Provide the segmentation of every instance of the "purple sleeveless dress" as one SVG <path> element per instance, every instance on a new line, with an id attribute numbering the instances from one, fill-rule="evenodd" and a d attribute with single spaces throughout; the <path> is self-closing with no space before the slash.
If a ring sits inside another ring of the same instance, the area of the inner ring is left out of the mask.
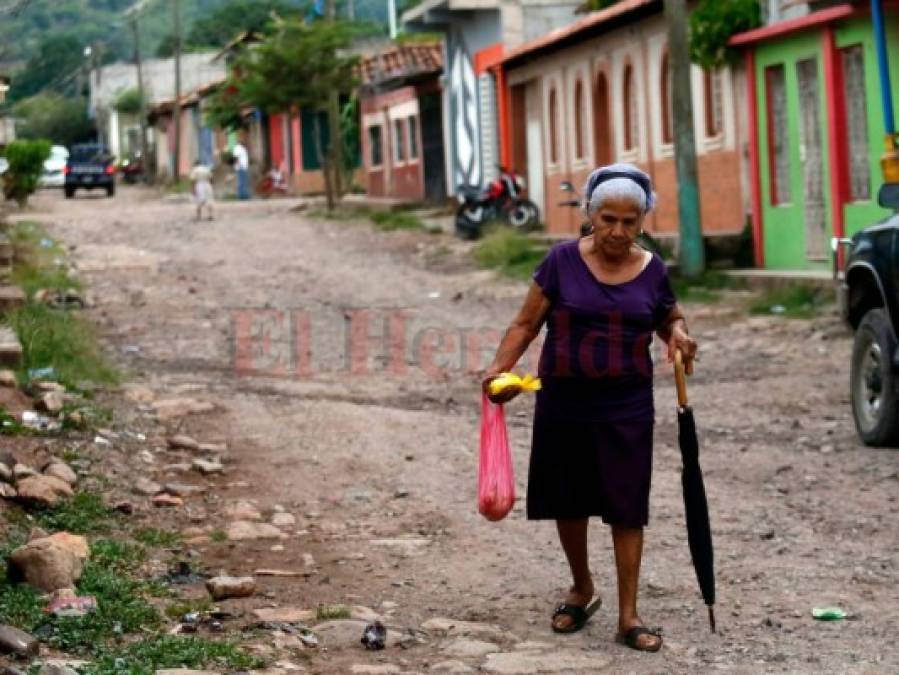
<path id="1" fill-rule="evenodd" d="M 598 280 L 583 259 L 576 240 L 554 246 L 532 276 L 552 304 L 546 320 L 547 330 L 538 371 L 544 385 L 537 395 L 528 483 L 527 512 L 528 519 L 573 519 L 598 516 L 609 524 L 640 528 L 648 523 L 654 417 L 652 363 L 649 350 L 654 331 L 661 325 L 676 302 L 664 263 L 656 254 L 635 279 L 621 284 L 607 284 Z"/>

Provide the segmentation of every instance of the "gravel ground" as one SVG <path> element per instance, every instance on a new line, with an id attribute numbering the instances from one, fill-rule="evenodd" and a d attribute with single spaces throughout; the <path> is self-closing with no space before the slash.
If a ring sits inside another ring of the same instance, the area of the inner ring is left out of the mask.
<path id="1" fill-rule="evenodd" d="M 260 579 L 262 594 L 233 604 L 246 612 L 263 607 L 313 607 L 323 602 L 372 607 L 385 618 L 391 637 L 385 652 L 365 652 L 348 625 L 349 638 L 323 638 L 328 650 L 307 650 L 293 660 L 311 672 L 710 672 L 898 672 L 899 615 L 899 453 L 861 446 L 852 428 L 847 389 L 851 336 L 829 312 L 809 321 L 747 316 L 739 295 L 714 304 L 685 307 L 703 356 L 689 385 L 700 433 L 716 545 L 719 633 L 711 636 L 688 557 L 680 490 L 673 380 L 665 366 L 656 371 L 656 464 L 641 588 L 641 613 L 649 624 L 664 626 L 665 646 L 661 654 L 638 654 L 615 644 L 615 586 L 610 537 L 598 521 L 591 529 L 592 566 L 605 606 L 582 633 L 567 637 L 551 634 L 548 617 L 568 586 L 567 569 L 551 523 L 528 523 L 521 499 L 508 519 L 490 524 L 476 513 L 479 392 L 473 371 L 486 364 L 500 332 L 516 311 L 527 287 L 471 267 L 467 245 L 439 235 L 377 232 L 365 223 L 316 221 L 291 210 L 297 201 L 222 203 L 215 222 L 193 223 L 191 206 L 138 189 L 125 189 L 113 200 L 42 193 L 24 217 L 43 221 L 54 235 L 75 246 L 73 256 L 90 284 L 93 316 L 107 345 L 147 397 L 189 396 L 216 404 L 215 412 L 164 420 L 166 430 L 229 443 L 228 474 L 191 512 L 192 524 L 208 531 L 229 527 L 228 503 L 250 498 L 264 514 L 280 507 L 297 517 L 296 529 L 279 542 L 260 540 L 195 545 L 207 566 L 239 574 L 261 567 L 308 568 L 302 579 Z M 532 401 L 521 397 L 507 410 L 520 495 L 524 496 Z M 492 624 L 497 630 L 472 629 L 466 638 L 408 631 L 436 616 Z M 852 619 L 825 624 L 811 619 L 812 607 L 839 604 Z M 135 405 L 122 396 L 117 403 L 126 419 Z M 167 512 L 176 524 L 186 522 L 184 513 Z"/>

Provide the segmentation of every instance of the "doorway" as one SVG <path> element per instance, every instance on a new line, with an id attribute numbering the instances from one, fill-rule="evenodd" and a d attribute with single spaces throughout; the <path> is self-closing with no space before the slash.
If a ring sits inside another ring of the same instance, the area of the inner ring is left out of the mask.
<path id="1" fill-rule="evenodd" d="M 809 260 L 825 260 L 827 255 L 826 210 L 824 186 L 818 63 L 816 57 L 796 62 L 799 97 L 800 119 L 799 132 L 799 154 L 803 178 L 806 255 Z"/>
<path id="2" fill-rule="evenodd" d="M 425 198 L 429 201 L 437 203 L 445 200 L 446 194 L 444 139 L 442 116 L 442 104 L 440 94 L 428 94 L 420 98 L 421 135 L 423 160 L 424 188 Z"/>
<path id="3" fill-rule="evenodd" d="M 546 219 L 543 150 L 539 84 L 535 81 L 528 84 L 525 97 L 527 160 L 527 169 L 528 193 L 530 198 L 537 206 L 544 219 Z"/>
<path id="4" fill-rule="evenodd" d="M 593 100 L 593 123 L 595 159 L 596 166 L 605 166 L 611 164 L 613 159 L 611 122 L 608 81 L 604 72 L 600 72 L 596 78 Z"/>

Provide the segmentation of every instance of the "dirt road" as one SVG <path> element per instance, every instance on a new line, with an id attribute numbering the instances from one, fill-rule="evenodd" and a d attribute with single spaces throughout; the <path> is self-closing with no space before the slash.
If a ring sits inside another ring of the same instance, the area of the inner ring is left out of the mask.
<path id="1" fill-rule="evenodd" d="M 260 578 L 261 594 L 232 604 L 248 613 L 259 608 L 315 608 L 319 603 L 361 605 L 383 615 L 392 639 L 384 652 L 364 652 L 353 621 L 339 621 L 321 631 L 326 649 L 307 650 L 292 660 L 311 672 L 679 672 L 897 672 L 899 620 L 899 453 L 860 446 L 854 434 L 847 403 L 849 336 L 833 316 L 806 321 L 746 316 L 737 300 L 686 307 L 703 356 L 690 385 L 702 441 L 717 553 L 719 635 L 710 635 L 690 564 L 683 523 L 672 377 L 664 368 L 658 370 L 655 482 L 642 579 L 641 613 L 649 624 L 664 626 L 665 648 L 659 655 L 641 655 L 613 643 L 617 605 L 609 535 L 598 522 L 591 529 L 592 568 L 606 606 L 581 635 L 553 636 L 548 620 L 569 582 L 552 523 L 528 523 L 520 500 L 508 520 L 489 524 L 475 510 L 479 395 L 473 375 L 481 343 L 484 366 L 496 338 L 515 311 L 526 287 L 471 267 L 464 243 L 420 233 L 378 233 L 368 224 L 314 220 L 289 211 L 290 201 L 221 204 L 216 222 L 193 223 L 191 207 L 136 190 L 125 190 L 113 200 L 41 195 L 28 217 L 44 221 L 52 233 L 69 243 L 93 294 L 91 315 L 132 382 L 132 400 L 117 398 L 123 421 L 145 416 L 153 400 L 187 397 L 215 404 L 216 411 L 170 418 L 164 426 L 202 440 L 228 442 L 227 474 L 173 517 L 178 526 L 227 531 L 235 517 L 227 507 L 249 498 L 265 517 L 280 508 L 297 519 L 280 540 L 198 541 L 194 548 L 210 570 L 246 574 L 263 567 L 306 570 L 300 580 Z M 519 399 L 508 407 L 520 494 L 524 495 L 532 400 Z M 820 605 L 840 605 L 854 620 L 816 623 L 809 612 Z M 151 448 L 159 460 L 142 468 L 157 479 L 167 476 L 163 451 Z M 453 629 L 423 622 L 440 617 L 479 623 Z"/>

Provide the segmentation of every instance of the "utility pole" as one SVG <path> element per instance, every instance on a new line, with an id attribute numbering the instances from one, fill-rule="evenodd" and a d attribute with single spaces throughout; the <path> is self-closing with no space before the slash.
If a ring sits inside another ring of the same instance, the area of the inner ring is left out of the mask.
<path id="1" fill-rule="evenodd" d="M 180 178 L 181 123 L 181 57 L 182 43 L 180 13 L 180 0 L 172 0 L 174 43 L 175 91 L 173 110 L 173 121 L 175 125 L 174 136 L 174 159 L 172 180 L 177 183 Z"/>
<path id="2" fill-rule="evenodd" d="M 339 95 L 335 90 L 329 97 L 328 113 L 330 136 L 330 146 L 329 151 L 334 190 L 335 195 L 338 200 L 342 198 L 343 192 L 342 179 L 343 157 L 342 147 L 343 143 L 340 124 Z M 327 0 L 326 11 L 326 19 L 332 23 L 336 18 L 335 0 Z"/>
<path id="3" fill-rule="evenodd" d="M 688 44 L 687 27 L 688 18 L 685 0 L 665 0 L 664 4 L 668 33 L 669 62 L 671 70 L 673 102 L 674 143 L 678 192 L 678 204 L 680 245 L 679 260 L 681 272 L 687 277 L 696 277 L 704 272 L 705 264 L 699 203 L 698 182 Z"/>
<path id="4" fill-rule="evenodd" d="M 389 36 L 391 40 L 396 39 L 397 33 L 396 0 L 387 0 L 388 25 L 389 29 Z"/>
<path id="5" fill-rule="evenodd" d="M 137 82 L 140 104 L 139 108 L 141 139 L 141 161 L 143 165 L 145 180 L 150 177 L 152 170 L 150 166 L 149 159 L 147 141 L 147 103 L 143 80 L 139 28 L 136 11 L 130 15 L 130 20 L 134 44 L 134 55 L 137 73 Z"/>

